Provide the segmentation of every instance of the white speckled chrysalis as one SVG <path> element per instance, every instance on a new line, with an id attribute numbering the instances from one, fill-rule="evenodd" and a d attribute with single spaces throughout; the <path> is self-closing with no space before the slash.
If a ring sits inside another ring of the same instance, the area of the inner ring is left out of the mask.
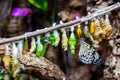
<path id="1" fill-rule="evenodd" d="M 103 62 L 102 61 L 97 51 L 89 44 L 85 42 L 84 38 L 81 38 L 80 43 L 80 49 L 79 54 L 79 58 L 83 63 L 88 64 L 92 64 L 99 65 Z"/>

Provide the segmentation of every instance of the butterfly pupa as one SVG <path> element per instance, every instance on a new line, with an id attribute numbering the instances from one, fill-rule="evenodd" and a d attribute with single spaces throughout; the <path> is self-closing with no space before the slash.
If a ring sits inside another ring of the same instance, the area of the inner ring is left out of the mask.
<path id="1" fill-rule="evenodd" d="M 41 57 L 42 52 L 43 48 L 43 46 L 41 42 L 40 41 L 40 36 L 37 36 L 37 44 L 36 55 L 38 58 Z"/>
<path id="2" fill-rule="evenodd" d="M 95 30 L 95 23 L 96 22 L 92 21 L 91 20 L 89 30 L 91 34 L 93 34 Z"/>
<path id="3" fill-rule="evenodd" d="M 68 41 L 70 48 L 71 54 L 75 54 L 75 50 L 76 42 L 76 38 L 74 32 L 74 26 L 72 26 L 71 29 L 71 33 Z"/>
<path id="4" fill-rule="evenodd" d="M 21 41 L 18 41 L 18 45 L 17 46 L 19 55 L 22 55 L 23 51 L 23 40 L 19 40 Z"/>
<path id="5" fill-rule="evenodd" d="M 63 28 L 61 29 L 62 33 L 62 47 L 64 50 L 65 52 L 68 48 L 68 39 L 66 33 L 65 28 Z"/>
<path id="6" fill-rule="evenodd" d="M 35 52 L 36 48 L 36 42 L 34 37 L 32 37 L 31 46 L 30 50 L 28 51 L 31 53 Z"/>
<path id="7" fill-rule="evenodd" d="M 82 33 L 81 27 L 82 26 L 78 25 L 77 30 L 76 30 L 78 38 L 80 38 L 80 37 Z"/>
<path id="8" fill-rule="evenodd" d="M 10 62 L 11 60 L 10 55 L 9 48 L 8 44 L 5 44 L 5 55 L 4 55 L 2 60 L 4 64 L 5 69 L 10 70 Z"/>
<path id="9" fill-rule="evenodd" d="M 102 61 L 98 53 L 91 45 L 86 42 L 85 42 L 84 38 L 81 38 L 80 41 L 80 45 L 79 58 L 81 61 L 82 62 L 86 64 L 92 64 L 99 65 L 103 62 Z"/>

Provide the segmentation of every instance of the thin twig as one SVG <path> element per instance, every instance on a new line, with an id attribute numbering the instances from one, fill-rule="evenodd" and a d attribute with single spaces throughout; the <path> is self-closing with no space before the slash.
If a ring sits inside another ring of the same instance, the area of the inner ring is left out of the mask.
<path id="1" fill-rule="evenodd" d="M 25 38 L 34 37 L 35 36 L 44 34 L 52 31 L 55 30 L 66 27 L 74 25 L 80 23 L 90 20 L 98 16 L 104 15 L 105 14 L 120 7 L 120 3 L 119 2 L 115 4 L 101 9 L 94 12 L 95 13 L 90 14 L 85 17 L 83 17 L 79 19 L 72 21 L 71 21 L 61 24 L 47 28 L 39 30 L 32 32 L 24 33 L 26 34 L 22 35 L 10 38 L 5 39 L 1 39 L 0 42 L 0 44 L 3 44 L 17 41 L 21 40 Z"/>

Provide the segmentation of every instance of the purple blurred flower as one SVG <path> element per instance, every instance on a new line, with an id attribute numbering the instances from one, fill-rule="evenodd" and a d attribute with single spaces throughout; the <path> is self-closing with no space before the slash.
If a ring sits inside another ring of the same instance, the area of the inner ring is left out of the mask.
<path id="1" fill-rule="evenodd" d="M 27 16 L 31 11 L 31 9 L 29 8 L 21 8 L 17 7 L 13 9 L 12 12 L 12 16 Z"/>

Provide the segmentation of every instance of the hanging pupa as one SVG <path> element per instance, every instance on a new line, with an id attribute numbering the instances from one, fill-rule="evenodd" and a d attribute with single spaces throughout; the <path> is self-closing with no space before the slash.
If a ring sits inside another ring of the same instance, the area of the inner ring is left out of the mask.
<path id="1" fill-rule="evenodd" d="M 18 48 L 16 47 L 16 43 L 14 41 L 12 44 L 12 57 L 13 59 L 17 59 L 18 53 Z"/>
<path id="2" fill-rule="evenodd" d="M 99 21 L 100 22 L 100 26 L 105 33 L 105 35 L 101 37 L 104 39 L 105 39 L 106 32 L 105 28 L 106 30 L 105 21 L 103 17 L 101 17 Z"/>
<path id="3" fill-rule="evenodd" d="M 19 67 L 18 58 L 17 60 L 18 52 L 18 48 L 16 47 L 16 43 L 14 41 L 12 44 L 12 66 L 13 78 L 15 78 L 17 74 L 17 68 Z"/>
<path id="4" fill-rule="evenodd" d="M 82 33 L 81 27 L 79 23 L 77 26 L 77 29 L 76 30 L 78 38 L 80 38 L 80 37 Z M 76 19 L 79 19 L 78 15 L 77 17 L 76 15 Z"/>
<path id="5" fill-rule="evenodd" d="M 28 51 L 31 53 L 35 52 L 36 48 L 36 42 L 34 37 L 32 37 L 31 46 L 30 50 Z"/>
<path id="6" fill-rule="evenodd" d="M 43 49 L 41 53 L 41 56 L 44 56 L 46 52 L 48 44 L 46 43 L 43 44 Z"/>
<path id="7" fill-rule="evenodd" d="M 41 43 L 43 43 L 43 49 L 41 55 L 42 56 L 44 56 L 46 52 L 48 45 L 49 42 L 47 42 L 45 37 L 41 37 L 40 41 L 41 39 Z"/>
<path id="8" fill-rule="evenodd" d="M 49 36 L 49 40 L 50 44 L 54 45 L 55 43 L 55 37 L 53 32 L 47 34 L 51 35 Z M 53 25 L 54 27 L 56 23 L 53 23 Z"/>
<path id="9" fill-rule="evenodd" d="M 84 34 L 88 39 L 89 37 L 91 41 L 96 44 L 98 42 L 94 40 L 92 34 L 90 34 L 89 30 L 87 24 L 88 26 L 88 22 L 85 22 L 84 33 Z"/>
<path id="10" fill-rule="evenodd" d="M 92 20 L 90 23 L 89 31 L 92 35 L 94 33 L 95 29 L 95 22 Z"/>
<path id="11" fill-rule="evenodd" d="M 64 50 L 64 51 L 68 50 L 68 39 L 66 33 L 65 28 L 63 28 L 61 29 L 62 35 L 62 47 Z M 60 24 L 63 24 L 62 20 L 61 22 L 60 20 Z"/>
<path id="12" fill-rule="evenodd" d="M 36 55 L 38 58 L 41 57 L 42 49 L 43 51 L 43 46 L 41 42 L 40 41 L 40 36 L 37 36 L 37 44 Z"/>
<path id="13" fill-rule="evenodd" d="M 105 21 L 103 17 L 100 17 L 100 20 L 99 20 L 101 28 L 104 30 L 105 26 Z"/>
<path id="14" fill-rule="evenodd" d="M 25 39 L 24 47 L 24 51 L 27 52 L 29 51 L 28 42 L 28 41 L 29 40 Z"/>
<path id="15" fill-rule="evenodd" d="M 47 38 L 46 41 L 51 44 L 54 45 L 55 41 L 55 38 L 52 32 L 50 34 L 49 32 L 45 34 L 46 38 Z"/>
<path id="16" fill-rule="evenodd" d="M 88 22 L 85 22 L 84 33 L 86 37 L 89 37 L 89 30 L 87 24 L 88 26 Z"/>
<path id="17" fill-rule="evenodd" d="M 105 33 L 100 26 L 100 23 L 98 19 L 95 19 L 95 30 L 93 34 L 94 39 L 100 42 L 101 42 L 103 38 L 101 37 L 104 37 Z"/>
<path id="18" fill-rule="evenodd" d="M 21 41 L 18 41 L 18 47 L 17 45 L 19 55 L 22 55 L 23 49 L 23 40 L 19 40 Z"/>
<path id="19" fill-rule="evenodd" d="M 55 46 L 59 46 L 58 45 L 60 41 L 60 36 L 57 30 L 54 30 L 53 33 L 55 40 L 56 41 L 52 44 Z M 57 24 L 55 23 L 52 25 L 55 26 Z"/>
<path id="20" fill-rule="evenodd" d="M 110 39 L 112 34 L 112 27 L 109 20 L 109 15 L 107 13 L 105 16 L 105 25 L 106 27 L 102 30 L 106 31 L 106 39 Z"/>
<path id="21" fill-rule="evenodd" d="M 99 65 L 103 62 L 102 61 L 97 51 L 91 46 L 89 45 L 91 44 L 86 43 L 84 39 L 85 38 L 81 38 L 80 43 L 80 49 L 79 54 L 79 58 L 81 61 L 82 62 L 86 64 L 92 64 Z"/>
<path id="22" fill-rule="evenodd" d="M 2 60 L 3 60 L 5 69 L 10 70 L 10 62 L 11 60 L 10 55 L 9 48 L 8 44 L 5 44 L 5 54 Z"/>
<path id="23" fill-rule="evenodd" d="M 77 33 L 78 38 L 80 38 L 80 37 L 82 33 L 81 27 L 80 24 L 79 24 L 76 31 Z"/>
<path id="24" fill-rule="evenodd" d="M 50 43 L 49 39 L 50 35 L 50 33 L 49 32 L 45 34 L 46 40 L 44 40 L 48 43 Z"/>
<path id="25" fill-rule="evenodd" d="M 54 29 L 53 34 L 55 38 L 55 40 L 54 45 L 57 46 L 58 46 L 59 42 L 60 42 L 60 38 L 59 34 L 57 30 L 55 30 Z"/>
<path id="26" fill-rule="evenodd" d="M 68 48 L 68 39 L 66 33 L 65 28 L 63 28 L 61 29 L 62 35 L 62 47 L 64 50 L 65 52 Z"/>
<path id="27" fill-rule="evenodd" d="M 75 35 L 73 31 L 74 31 L 74 26 L 71 26 L 71 32 L 68 42 L 70 46 L 70 48 L 71 54 L 75 54 L 75 52 L 76 40 Z"/>
<path id="28" fill-rule="evenodd" d="M 55 41 L 55 38 L 53 33 L 50 33 L 50 37 L 49 38 L 50 44 L 54 45 Z"/>

